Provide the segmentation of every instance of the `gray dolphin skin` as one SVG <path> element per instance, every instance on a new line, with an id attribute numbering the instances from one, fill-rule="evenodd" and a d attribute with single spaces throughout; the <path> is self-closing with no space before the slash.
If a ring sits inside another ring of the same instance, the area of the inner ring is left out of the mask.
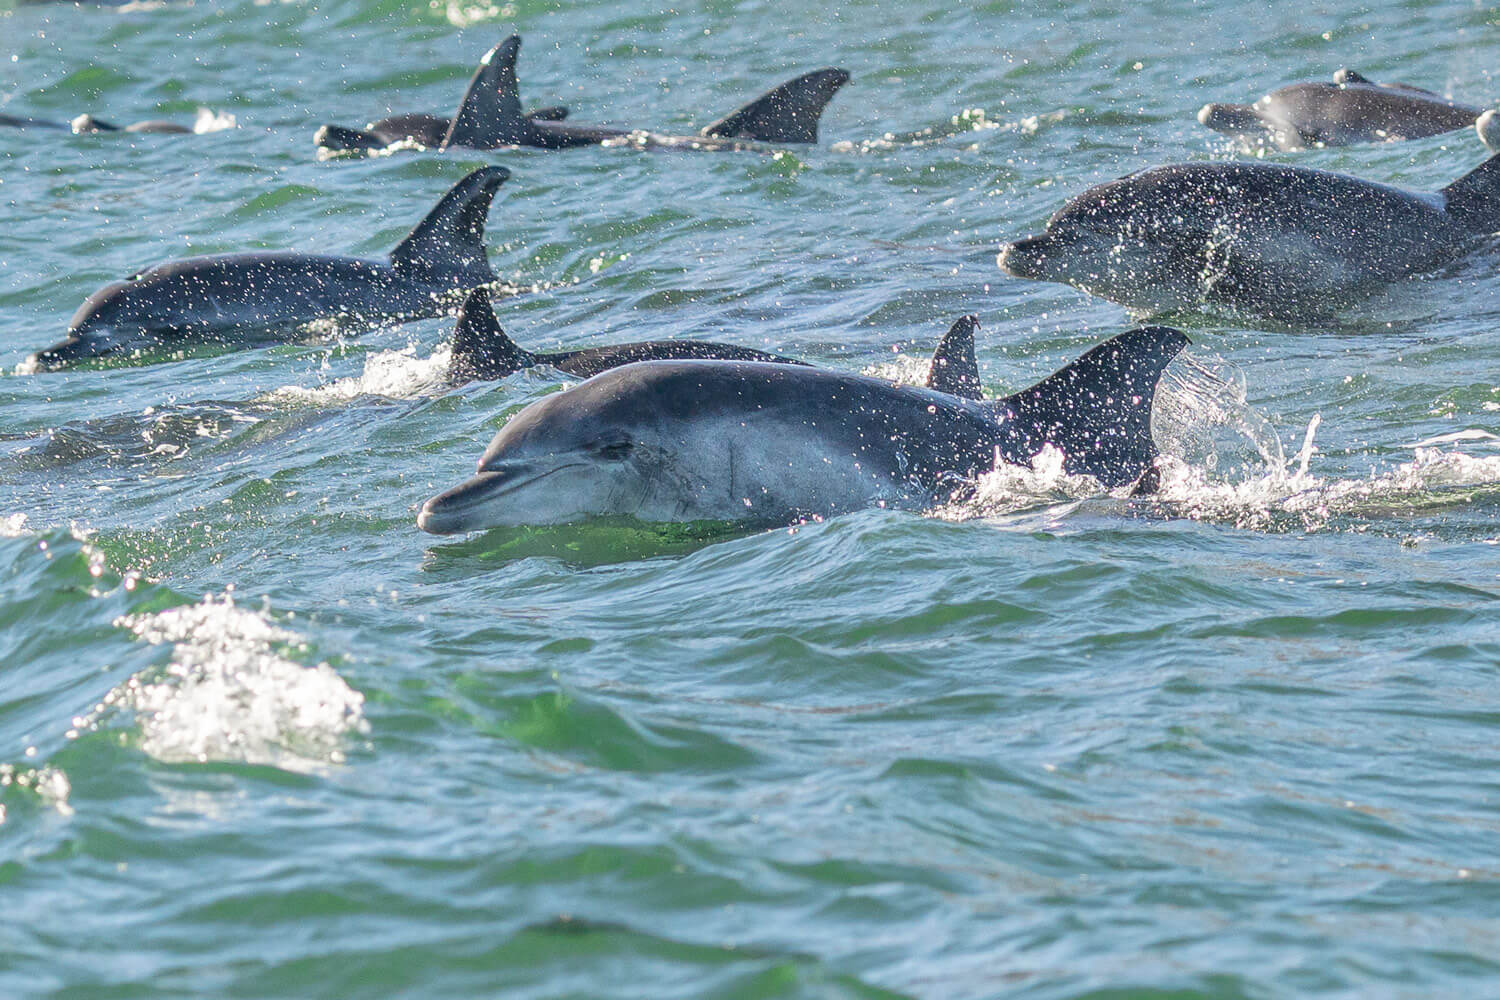
<path id="1" fill-rule="evenodd" d="M 389 142 L 383 141 L 379 121 L 363 131 L 325 125 L 314 138 L 324 150 L 377 149 L 405 139 L 414 139 L 424 146 L 444 150 L 455 147 L 490 149 L 512 146 L 558 149 L 609 143 L 696 150 L 742 150 L 763 148 L 764 143 L 816 143 L 819 118 L 828 102 L 850 77 L 846 71 L 830 68 L 807 73 L 781 85 L 692 136 L 670 136 L 639 130 L 565 124 L 566 108 L 547 108 L 528 114 L 522 111 L 516 67 L 521 40 L 514 34 L 487 52 L 475 73 L 458 110 L 441 136 L 435 136 L 440 118 L 429 116 L 403 116 L 421 120 L 385 128 L 385 133 L 396 137 Z"/>
<path id="2" fill-rule="evenodd" d="M 121 126 L 102 121 L 89 114 L 82 114 L 67 122 L 0 114 L 0 127 L 36 128 L 85 134 L 108 132 L 163 134 L 193 134 L 194 128 L 163 120 L 148 120 Z"/>
<path id="3" fill-rule="evenodd" d="M 1417 139 L 1472 127 L 1485 109 L 1450 100 L 1432 92 L 1400 83 L 1378 84 L 1347 68 L 1337 71 L 1332 83 L 1310 82 L 1281 87 L 1249 105 L 1217 103 L 1206 104 L 1198 113 L 1199 122 L 1252 148 L 1267 147 L 1285 151 Z"/>
<path id="4" fill-rule="evenodd" d="M 1491 151 L 1500 153 L 1500 113 L 1492 109 L 1484 113 L 1476 120 L 1475 127 L 1480 139 Z"/>
<path id="5" fill-rule="evenodd" d="M 289 252 L 238 253 L 186 258 L 148 268 L 94 292 L 74 314 L 65 340 L 33 356 L 37 369 L 55 369 L 83 359 L 190 342 L 251 343 L 282 339 L 306 323 L 323 318 L 364 325 L 415 319 L 450 312 L 457 294 L 496 281 L 484 248 L 485 222 L 494 193 L 510 175 L 504 167 L 488 167 L 474 171 L 455 184 L 384 261 Z"/>
<path id="6" fill-rule="evenodd" d="M 990 402 L 818 368 L 752 362 L 652 361 L 618 367 L 524 408 L 503 427 L 480 458 L 476 476 L 424 503 L 417 525 L 430 533 L 449 534 L 493 527 L 571 523 L 599 516 L 625 516 L 645 522 L 728 521 L 752 526 L 784 524 L 880 505 L 920 509 L 957 494 L 999 463 L 1026 466 L 1048 444 L 1063 452 L 1066 472 L 1094 476 L 1105 488 L 1153 488 L 1156 447 L 1150 432 L 1150 412 L 1161 371 L 1189 341 L 1179 330 L 1152 326 L 1122 333 L 1028 390 Z"/>
<path id="7" fill-rule="evenodd" d="M 1048 221 L 1045 233 L 1005 245 L 997 260 L 1001 269 L 1017 277 L 1067 283 L 1145 314 L 1181 309 L 1216 308 L 1292 322 L 1327 317 L 1389 282 L 1444 266 L 1472 250 L 1500 229 L 1500 157 L 1494 157 L 1435 194 L 1412 192 L 1335 173 L 1264 163 L 1193 163 L 1152 168 L 1094 187 L 1069 201 Z"/>
<path id="8" fill-rule="evenodd" d="M 499 380 L 525 368 L 546 365 L 570 375 L 586 378 L 632 362 L 655 360 L 736 360 L 774 362 L 799 365 L 805 362 L 752 349 L 712 342 L 691 340 L 646 341 L 550 353 L 532 353 L 516 345 L 498 324 L 486 289 L 479 288 L 468 294 L 456 322 L 447 379 L 452 385 L 479 380 Z"/>

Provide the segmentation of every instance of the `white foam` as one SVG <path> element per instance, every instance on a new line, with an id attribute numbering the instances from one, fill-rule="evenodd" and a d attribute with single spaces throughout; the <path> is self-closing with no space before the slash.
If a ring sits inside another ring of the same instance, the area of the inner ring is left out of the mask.
<path id="1" fill-rule="evenodd" d="M 23 513 L 14 513 L 16 514 L 0 515 L 0 537 L 18 537 L 26 533 L 27 515 Z"/>
<path id="2" fill-rule="evenodd" d="M 342 762 L 346 736 L 369 731 L 362 713 L 363 695 L 348 686 L 326 662 L 309 668 L 284 656 L 281 649 L 302 644 L 299 636 L 269 621 L 264 615 L 242 609 L 229 596 L 206 597 L 202 603 L 154 613 L 125 616 L 115 621 L 149 643 L 174 645 L 167 666 L 135 676 L 109 693 L 86 724 L 123 710 L 134 714 L 142 751 L 164 761 L 243 761 L 299 769 L 311 765 Z"/>
<path id="3" fill-rule="evenodd" d="M 65 773 L 60 769 L 49 765 L 38 768 L 18 768 L 12 765 L 0 765 L 0 790 L 13 786 L 31 791 L 46 805 L 55 809 L 63 815 L 70 815 L 74 812 L 68 802 L 71 791 L 71 785 Z M 5 822 L 6 812 L 4 805 L 0 803 L 0 823 Z M 36 751 L 32 747 L 27 753 L 31 754 Z"/>
<path id="4" fill-rule="evenodd" d="M 287 386 L 272 391 L 266 398 L 274 402 L 289 402 L 303 404 L 323 404 L 345 402 L 361 396 L 374 395 L 398 399 L 428 394 L 444 387 L 451 356 L 451 344 L 442 344 L 429 357 L 417 357 L 415 346 L 389 351 L 379 351 L 366 356 L 364 369 L 360 375 L 336 380 L 313 388 Z"/>
<path id="5" fill-rule="evenodd" d="M 195 134 L 206 134 L 236 128 L 237 124 L 236 118 L 232 113 L 224 112 L 215 112 L 212 108 L 198 107 L 192 129 Z"/>

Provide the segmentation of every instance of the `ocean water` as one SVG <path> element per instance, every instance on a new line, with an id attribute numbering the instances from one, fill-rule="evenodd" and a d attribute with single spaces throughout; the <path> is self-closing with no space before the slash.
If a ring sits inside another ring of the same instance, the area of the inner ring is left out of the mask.
<path id="1" fill-rule="evenodd" d="M 415 506 L 463 477 L 508 415 L 563 383 L 546 371 L 442 390 L 450 320 L 152 365 L 32 375 L 16 371 L 100 284 L 172 256 L 262 247 L 382 255 L 464 172 L 491 162 L 513 170 L 490 215 L 491 262 L 525 293 L 498 303 L 502 324 L 533 350 L 665 337 L 712 337 L 850 369 L 920 379 L 928 350 L 957 315 L 979 313 L 982 380 L 996 395 L 1026 386 L 1134 321 L 1117 307 L 1067 288 L 1007 279 L 993 262 L 999 242 L 1035 231 L 1067 196 L 1142 166 L 1242 155 L 1193 120 L 1197 107 L 1350 67 L 1490 105 L 1500 98 L 1500 15 L 1490 3 L 903 3 L 341 0 L 319 3 L 195 2 L 0 8 L 0 112 L 203 121 L 198 136 L 79 136 L 0 129 L 0 978 L 4 997 L 1026 997 L 1425 997 L 1500 994 L 1500 248 L 1374 299 L 1338 328 L 1297 330 L 1187 316 L 1194 347 L 1167 375 L 1155 420 L 1168 462 L 1160 497 L 1114 498 L 1048 464 L 986 476 L 973 500 L 925 513 L 870 511 L 786 530 L 706 536 L 619 524 L 438 539 L 415 529 Z M 598 149 L 315 158 L 315 126 L 454 106 L 479 55 L 514 28 L 528 104 L 567 103 L 575 120 L 687 131 L 804 69 L 837 64 L 854 75 L 824 116 L 822 143 L 777 156 Z M 1402 144 L 1274 156 L 1414 188 L 1437 189 L 1485 158 L 1472 132 Z"/>

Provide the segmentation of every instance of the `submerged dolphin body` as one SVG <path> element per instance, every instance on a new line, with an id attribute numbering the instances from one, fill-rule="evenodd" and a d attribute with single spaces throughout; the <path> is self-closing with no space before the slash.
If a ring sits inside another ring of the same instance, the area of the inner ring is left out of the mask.
<path id="1" fill-rule="evenodd" d="M 510 174 L 504 167 L 487 167 L 475 171 L 456 183 L 384 261 L 289 252 L 235 253 L 181 259 L 148 268 L 94 292 L 74 314 L 65 340 L 33 356 L 39 369 L 59 368 L 73 361 L 166 344 L 276 340 L 312 320 L 351 318 L 366 325 L 391 320 L 403 321 L 449 312 L 454 295 L 496 281 L 484 248 L 485 221 L 494 193 Z"/>
<path id="2" fill-rule="evenodd" d="M 1285 151 L 1417 139 L 1472 127 L 1485 109 L 1450 100 L 1432 92 L 1400 83 L 1378 84 L 1351 70 L 1341 68 L 1330 83 L 1310 82 L 1281 87 L 1249 105 L 1209 103 L 1197 113 L 1200 123 L 1252 147 L 1265 146 Z"/>
<path id="3" fill-rule="evenodd" d="M 525 368 L 545 365 L 575 376 L 586 378 L 629 363 L 653 360 L 734 360 L 773 362 L 800 365 L 804 362 L 734 345 L 692 340 L 646 341 L 551 353 L 532 353 L 515 344 L 500 326 L 491 306 L 488 293 L 484 288 L 477 288 L 466 299 L 456 322 L 447 377 L 450 383 L 457 384 L 478 380 L 499 380 Z"/>
<path id="4" fill-rule="evenodd" d="M 1355 299 L 1399 279 L 1444 266 L 1476 248 L 1489 235 L 1500 231 L 1500 157 L 1494 157 L 1436 193 L 1417 193 L 1340 174 L 1268 163 L 1189 163 L 1149 169 L 1094 187 L 1067 202 L 1048 222 L 1044 233 L 1006 245 L 997 259 L 1001 269 L 1017 277 L 1067 283 L 1142 313 L 1213 307 L 1293 322 L 1326 318 Z"/>
<path id="5" fill-rule="evenodd" d="M 0 114 L 0 127 L 37 128 L 72 132 L 76 134 L 111 132 L 166 134 L 192 134 L 195 130 L 190 127 L 163 120 L 147 120 L 121 126 L 102 121 L 89 114 L 82 114 L 67 122 Z"/>
<path id="6" fill-rule="evenodd" d="M 1150 433 L 1150 413 L 1157 383 L 1164 368 L 1189 341 L 1180 331 L 1153 326 L 1122 333 L 1028 390 L 991 402 L 818 368 L 750 362 L 656 361 L 619 367 L 524 408 L 496 435 L 479 462 L 477 476 L 425 502 L 417 522 L 424 531 L 447 534 L 499 526 L 560 524 L 613 514 L 650 522 L 724 521 L 756 525 L 784 524 L 812 516 L 830 516 L 880 504 L 920 509 L 944 498 L 1001 462 L 1025 467 L 1047 444 L 1063 452 L 1066 472 L 1096 477 L 1106 488 L 1151 487 L 1157 450 Z M 971 318 L 950 332 L 958 344 L 973 342 Z"/>
<path id="7" fill-rule="evenodd" d="M 403 133 L 396 139 L 415 138 L 424 145 L 444 150 L 454 147 L 484 149 L 517 146 L 558 149 L 617 141 L 675 148 L 726 150 L 754 148 L 756 143 L 816 143 L 818 120 L 827 103 L 850 76 L 841 69 L 821 69 L 788 81 L 691 137 L 661 136 L 642 131 L 566 124 L 566 109 L 546 109 L 528 114 L 522 112 L 516 68 L 521 38 L 514 34 L 485 54 L 447 130 L 433 142 L 439 117 L 421 123 L 421 134 Z M 383 148 L 379 131 L 372 127 L 363 139 L 358 131 L 327 125 L 314 138 L 325 149 Z"/>
<path id="8" fill-rule="evenodd" d="M 422 146 L 435 149 L 441 147 L 453 123 L 453 118 L 424 113 L 410 113 L 377 120 L 366 125 L 364 129 L 357 129 L 331 124 L 320 127 L 313 140 L 320 149 L 331 152 L 380 150 L 400 142 L 414 142 Z M 532 120 L 561 121 L 567 117 L 568 109 L 564 107 L 546 107 L 526 113 L 525 117 Z"/>

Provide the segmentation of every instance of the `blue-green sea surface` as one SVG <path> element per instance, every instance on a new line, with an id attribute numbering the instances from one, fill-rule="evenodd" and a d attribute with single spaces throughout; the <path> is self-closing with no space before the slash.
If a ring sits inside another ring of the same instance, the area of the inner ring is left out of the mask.
<path id="1" fill-rule="evenodd" d="M 526 293 L 499 302 L 500 322 L 525 347 L 546 350 L 652 338 L 711 338 L 911 380 L 955 317 L 979 313 L 982 380 L 992 395 L 1020 389 L 1135 321 L 1071 288 L 1007 279 L 994 255 L 1088 186 L 1152 164 L 1244 156 L 1194 121 L 1197 107 L 1352 68 L 1492 106 L 1500 97 L 1500 15 L 1490 3 L 904 3 L 334 0 L 330 2 L 199 1 L 0 9 L 0 114 L 200 121 L 196 136 L 74 135 L 0 128 L 0 996 L 88 998 L 839 997 L 1197 998 L 1497 996 L 1500 981 L 1500 249 L 1375 298 L 1338 329 L 1257 329 L 1251 321 L 1185 317 L 1194 346 L 1167 376 L 1155 418 L 1167 465 L 1158 498 L 1108 497 L 1049 463 L 989 475 L 968 500 L 926 514 L 876 510 L 771 532 L 651 531 L 627 522 L 438 539 L 415 529 L 416 506 L 464 476 L 511 413 L 563 384 L 546 369 L 450 391 L 441 386 L 450 319 L 157 364 L 26 375 L 25 356 L 59 339 L 76 307 L 102 284 L 173 256 L 265 248 L 381 256 L 469 169 L 496 162 L 514 171 L 489 216 L 494 269 Z M 451 112 L 481 54 L 514 29 L 526 37 L 519 71 L 527 105 L 568 104 L 574 120 L 688 133 L 789 76 L 832 64 L 854 76 L 825 113 L 820 143 L 776 156 L 600 149 L 434 153 L 317 160 L 313 130 L 408 111 Z M 1462 132 L 1415 142 L 1272 157 L 1433 191 L 1484 160 L 1476 135 Z"/>

